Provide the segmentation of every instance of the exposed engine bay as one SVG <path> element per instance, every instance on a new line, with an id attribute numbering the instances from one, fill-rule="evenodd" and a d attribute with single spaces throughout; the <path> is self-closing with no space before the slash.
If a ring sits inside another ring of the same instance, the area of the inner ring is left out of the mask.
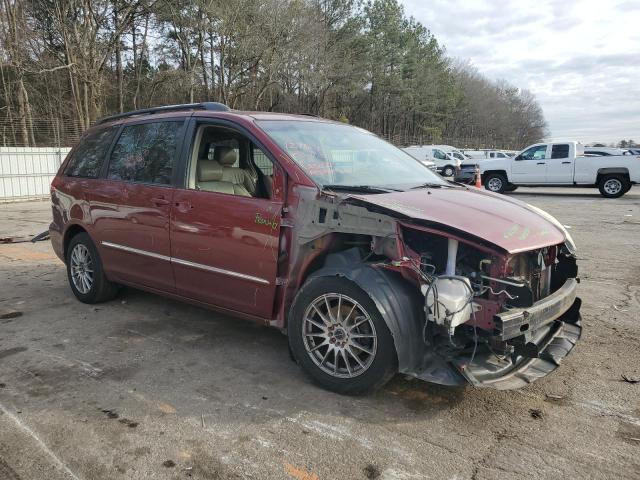
<path id="1" fill-rule="evenodd" d="M 437 348 L 447 357 L 461 350 L 472 348 L 471 362 L 480 346 L 499 355 L 537 355 L 537 351 L 529 345 L 533 330 L 541 325 L 530 325 L 525 314 L 514 331 L 514 325 L 510 325 L 510 332 L 505 332 L 499 314 L 528 308 L 556 291 L 569 278 L 577 274 L 574 258 L 565 251 L 563 246 L 553 246 L 509 256 L 500 256 L 479 249 L 453 238 L 404 227 L 402 233 L 405 255 L 399 265 L 410 265 L 411 270 L 417 274 L 424 301 L 425 322 L 423 332 L 423 340 L 426 345 Z"/>

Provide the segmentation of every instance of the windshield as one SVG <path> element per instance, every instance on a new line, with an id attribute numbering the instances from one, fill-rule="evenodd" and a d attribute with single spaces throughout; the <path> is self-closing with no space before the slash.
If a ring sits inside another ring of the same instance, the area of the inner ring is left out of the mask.
<path id="1" fill-rule="evenodd" d="M 343 124 L 308 121 L 266 120 L 256 122 L 314 181 L 322 186 L 363 186 L 395 188 L 409 188 L 423 184 L 449 185 L 442 178 L 408 154 L 363 129 Z"/>

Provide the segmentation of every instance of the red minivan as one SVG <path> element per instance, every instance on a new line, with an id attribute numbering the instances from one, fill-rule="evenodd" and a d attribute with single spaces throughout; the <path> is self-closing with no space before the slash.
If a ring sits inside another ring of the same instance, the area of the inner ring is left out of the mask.
<path id="1" fill-rule="evenodd" d="M 363 393 L 382 386 L 396 371 L 442 385 L 471 385 L 507 389 L 521 387 L 553 371 L 581 337 L 575 246 L 568 232 L 551 215 L 517 200 L 446 181 L 409 155 L 363 129 L 311 116 L 233 111 L 221 104 L 211 102 L 145 109 L 105 118 L 89 129 L 68 156 L 51 185 L 53 220 L 49 230 L 54 251 L 66 263 L 70 287 L 80 302 L 93 303 L 112 299 L 122 285 L 143 289 L 270 325 L 287 334 L 294 358 L 313 379 L 326 388 L 343 393 Z"/>

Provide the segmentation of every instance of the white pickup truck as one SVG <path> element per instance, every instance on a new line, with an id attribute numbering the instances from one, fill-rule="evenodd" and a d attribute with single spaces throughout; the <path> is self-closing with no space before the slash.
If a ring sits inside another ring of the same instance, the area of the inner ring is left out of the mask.
<path id="1" fill-rule="evenodd" d="M 617 198 L 629 191 L 632 185 L 640 182 L 640 155 L 584 156 L 584 145 L 577 142 L 564 142 L 542 143 L 532 145 L 523 150 L 514 157 L 489 159 L 478 162 L 471 160 L 464 162 L 454 180 L 470 184 L 474 174 L 476 163 L 479 165 L 482 181 L 486 189 L 499 193 L 515 190 L 519 186 L 567 186 L 598 187 L 601 194 L 608 198 Z"/>

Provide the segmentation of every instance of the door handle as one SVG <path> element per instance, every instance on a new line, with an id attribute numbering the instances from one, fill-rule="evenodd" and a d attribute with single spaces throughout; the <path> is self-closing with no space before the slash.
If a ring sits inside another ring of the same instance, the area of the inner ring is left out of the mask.
<path id="1" fill-rule="evenodd" d="M 571 162 L 569 161 L 564 161 L 566 162 L 562 162 L 562 164 L 571 164 Z"/>
<path id="2" fill-rule="evenodd" d="M 547 163 L 543 162 L 538 162 L 537 165 L 544 165 Z"/>
<path id="3" fill-rule="evenodd" d="M 155 205 L 158 206 L 165 205 L 169 205 L 170 201 L 166 199 L 163 197 L 153 197 L 155 198 L 151 198 L 151 202 Z"/>

